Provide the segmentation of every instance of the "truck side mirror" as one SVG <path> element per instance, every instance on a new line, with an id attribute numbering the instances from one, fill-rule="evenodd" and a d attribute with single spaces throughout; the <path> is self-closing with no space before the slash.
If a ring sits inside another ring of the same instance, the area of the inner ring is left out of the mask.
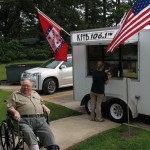
<path id="1" fill-rule="evenodd" d="M 61 64 L 60 69 L 64 69 L 68 67 L 66 65 L 62 65 Z"/>

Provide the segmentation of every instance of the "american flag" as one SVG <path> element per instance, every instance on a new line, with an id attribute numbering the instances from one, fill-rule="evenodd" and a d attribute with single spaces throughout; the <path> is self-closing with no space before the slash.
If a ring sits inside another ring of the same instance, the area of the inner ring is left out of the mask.
<path id="1" fill-rule="evenodd" d="M 112 41 L 107 48 L 107 52 L 111 51 L 112 52 L 121 44 L 126 40 L 136 33 L 142 29 L 146 26 L 150 24 L 150 0 L 137 0 L 124 18 L 124 19 L 121 25 Z"/>

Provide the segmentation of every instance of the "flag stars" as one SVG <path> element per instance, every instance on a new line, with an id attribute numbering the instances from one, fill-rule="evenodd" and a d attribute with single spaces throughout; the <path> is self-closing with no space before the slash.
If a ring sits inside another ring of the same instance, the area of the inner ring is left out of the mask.
<path id="1" fill-rule="evenodd" d="M 114 38 L 110 44 L 107 48 L 107 52 L 110 51 L 112 52 L 125 41 L 130 38 L 130 37 L 138 32 L 143 28 L 149 24 L 150 23 L 149 16 L 150 0 L 137 0 L 133 7 L 130 10 L 126 16 Z"/>
<path id="2" fill-rule="evenodd" d="M 56 52 L 60 50 L 58 49 L 62 49 L 61 48 L 64 44 L 64 40 L 63 39 L 58 32 L 53 26 L 49 26 L 49 27 L 46 33 L 45 34 L 48 41 L 52 49 L 55 54 L 58 53 Z"/>
<path id="3" fill-rule="evenodd" d="M 47 37 L 48 35 L 51 31 L 53 27 L 51 26 L 50 26 L 45 34 Z"/>
<path id="4" fill-rule="evenodd" d="M 139 12 L 145 8 L 150 5 L 150 0 L 137 0 L 133 8 L 133 12 L 137 15 Z"/>

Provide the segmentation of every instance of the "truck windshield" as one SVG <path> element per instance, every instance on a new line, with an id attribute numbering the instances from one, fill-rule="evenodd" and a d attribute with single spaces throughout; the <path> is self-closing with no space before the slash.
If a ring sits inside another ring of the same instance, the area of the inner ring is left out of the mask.
<path id="1" fill-rule="evenodd" d="M 42 68 L 49 68 L 54 69 L 59 65 L 61 61 L 57 61 L 53 59 L 51 59 L 41 65 Z"/>

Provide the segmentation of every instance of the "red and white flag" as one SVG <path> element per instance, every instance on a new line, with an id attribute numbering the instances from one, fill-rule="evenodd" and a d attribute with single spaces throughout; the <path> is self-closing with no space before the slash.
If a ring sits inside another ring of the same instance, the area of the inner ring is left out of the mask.
<path id="1" fill-rule="evenodd" d="M 107 48 L 107 52 L 111 51 L 112 52 L 120 45 L 126 40 L 136 33 L 142 29 L 146 26 L 150 24 L 150 0 L 137 0 L 124 18 L 124 19 L 118 31 L 110 44 Z"/>
<path id="2" fill-rule="evenodd" d="M 61 28 L 49 18 L 42 12 L 38 9 L 37 8 L 39 19 L 43 30 L 43 34 L 44 33 L 49 44 L 52 50 L 52 53 L 55 59 L 55 60 L 60 61 L 67 61 L 68 46 L 67 44 L 61 36 L 60 33 Z"/>

